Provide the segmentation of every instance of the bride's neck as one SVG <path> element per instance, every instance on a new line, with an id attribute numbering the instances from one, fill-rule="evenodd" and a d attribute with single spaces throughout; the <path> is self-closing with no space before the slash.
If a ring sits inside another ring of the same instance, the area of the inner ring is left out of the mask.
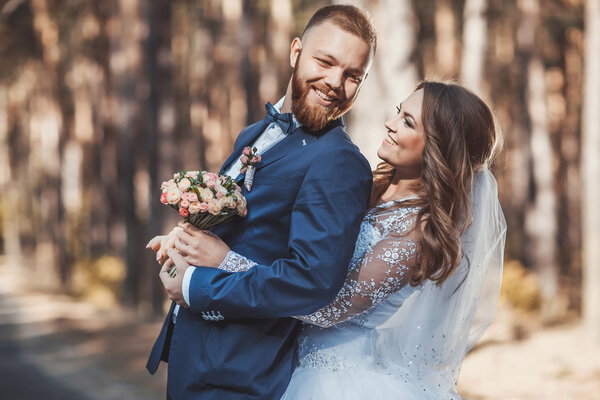
<path id="1" fill-rule="evenodd" d="M 420 185 L 421 181 L 421 177 L 415 178 L 408 178 L 404 177 L 398 173 L 396 173 L 390 184 L 386 189 L 381 195 L 377 202 L 379 204 L 388 202 L 394 200 L 398 200 L 416 194 L 416 190 Z"/>

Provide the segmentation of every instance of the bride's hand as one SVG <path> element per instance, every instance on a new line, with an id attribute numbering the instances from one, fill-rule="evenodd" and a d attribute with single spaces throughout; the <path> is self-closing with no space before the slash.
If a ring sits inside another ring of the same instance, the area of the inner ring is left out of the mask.
<path id="1" fill-rule="evenodd" d="M 178 252 L 182 254 L 184 258 L 190 265 L 216 268 L 222 263 L 230 249 L 218 236 L 209 231 L 203 231 L 188 223 L 179 223 L 181 230 L 176 233 L 174 244 Z"/>
<path id="2" fill-rule="evenodd" d="M 163 265 L 165 261 L 169 258 L 167 254 L 168 249 L 175 248 L 175 236 L 177 232 L 183 230 L 179 226 L 175 226 L 169 233 L 165 235 L 158 235 L 153 238 L 147 243 L 146 248 L 149 248 L 156 252 L 156 258 L 159 264 Z"/>

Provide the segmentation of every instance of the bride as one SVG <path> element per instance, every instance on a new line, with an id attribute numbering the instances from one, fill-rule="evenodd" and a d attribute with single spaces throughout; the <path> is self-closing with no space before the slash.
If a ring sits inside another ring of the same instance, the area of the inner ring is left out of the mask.
<path id="1" fill-rule="evenodd" d="M 506 226 L 497 196 L 496 182 L 488 168 L 499 140 L 491 111 L 482 100 L 461 86 L 425 81 L 397 109 L 397 115 L 385 124 L 387 134 L 377 154 L 383 161 L 374 172 L 371 207 L 363 219 L 354 254 L 342 289 L 332 303 L 309 315 L 296 317 L 304 322 L 298 341 L 298 363 L 283 399 L 289 400 L 330 399 L 461 399 L 455 388 L 462 360 L 490 323 L 494 313 L 500 286 Z M 221 264 L 212 266 L 231 271 L 245 270 L 254 266 L 253 261 L 231 251 L 216 237 L 185 224 L 175 240 L 178 251 L 196 265 L 208 265 L 185 244 L 190 235 L 203 235 L 203 241 L 213 242 L 211 253 L 220 253 Z"/>

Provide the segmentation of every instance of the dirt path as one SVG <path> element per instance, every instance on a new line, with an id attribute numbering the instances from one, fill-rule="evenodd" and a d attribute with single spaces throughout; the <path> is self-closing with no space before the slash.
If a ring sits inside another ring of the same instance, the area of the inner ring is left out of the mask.
<path id="1" fill-rule="evenodd" d="M 507 340 L 511 317 L 501 310 L 500 314 L 486 335 L 482 339 L 482 346 L 474 351 L 465 359 L 459 380 L 459 387 L 463 396 L 470 400 L 600 400 L 600 343 L 593 343 L 586 335 L 584 330 L 580 324 L 564 325 L 531 332 L 528 337 L 519 341 Z"/>
<path id="2" fill-rule="evenodd" d="M 121 314 L 107 314 L 86 303 L 77 302 L 64 295 L 36 293 L 28 290 L 1 266 L 0 269 L 0 399 L 8 400 L 163 400 L 166 376 L 164 367 L 152 378 L 144 368 L 147 354 L 159 327 L 158 323 L 135 322 Z"/>

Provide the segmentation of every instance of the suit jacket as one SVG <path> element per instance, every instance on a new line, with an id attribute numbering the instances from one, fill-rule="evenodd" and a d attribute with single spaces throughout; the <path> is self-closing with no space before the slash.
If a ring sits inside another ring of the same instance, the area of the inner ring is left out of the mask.
<path id="1" fill-rule="evenodd" d="M 193 273 L 190 284 L 190 308 L 180 308 L 175 325 L 171 323 L 172 306 L 148 360 L 147 369 L 154 374 L 161 359 L 169 364 L 167 387 L 168 396 L 174 400 L 211 399 L 279 399 L 288 383 L 295 364 L 295 343 L 299 322 L 291 316 L 309 314 L 328 304 L 336 295 L 344 281 L 359 229 L 370 196 L 372 177 L 369 164 L 349 138 L 340 119 L 331 123 L 321 135 L 313 135 L 299 128 L 262 155 L 262 161 L 257 164 L 252 191 L 242 190 L 248 202 L 248 216 L 212 228 L 233 250 L 259 263 L 246 272 L 230 273 L 219 269 L 200 267 Z M 268 124 L 262 120 L 244 129 L 236 140 L 233 152 L 223 165 L 221 173 L 241 156 L 243 147 L 251 145 Z"/>

